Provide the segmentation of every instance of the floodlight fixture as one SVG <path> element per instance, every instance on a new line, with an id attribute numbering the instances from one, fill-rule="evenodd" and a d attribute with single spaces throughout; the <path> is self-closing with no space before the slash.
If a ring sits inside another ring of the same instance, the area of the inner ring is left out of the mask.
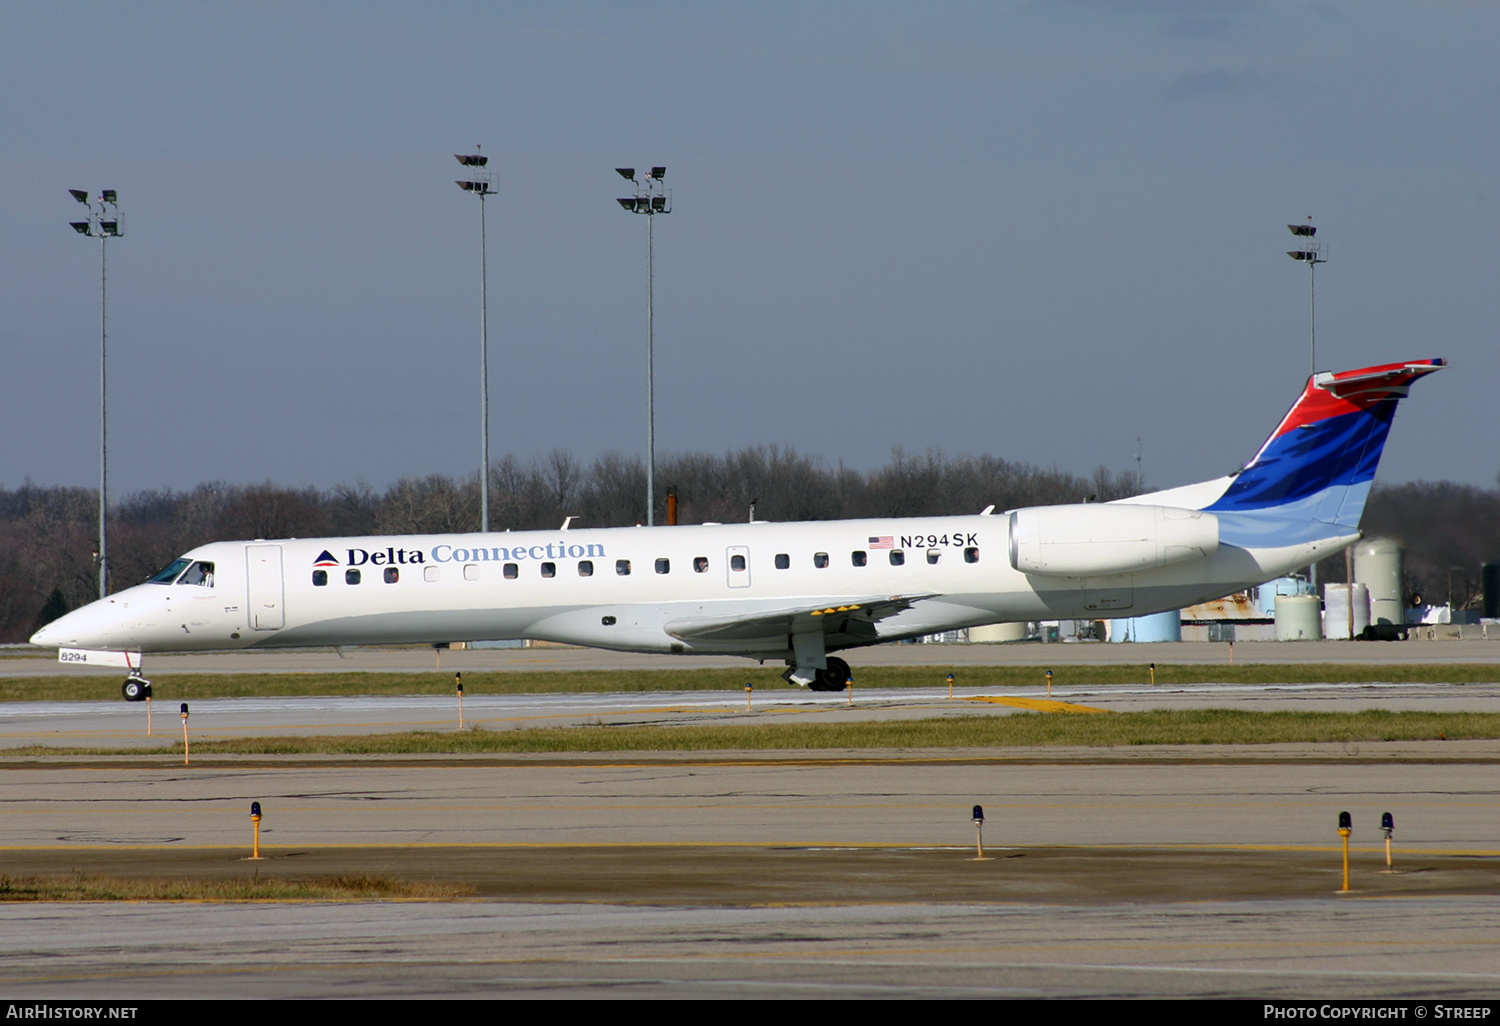
<path id="1" fill-rule="evenodd" d="M 617 199 L 622 208 L 630 212 L 634 212 L 636 207 L 636 199 L 633 197 L 626 197 Z"/>
<path id="2" fill-rule="evenodd" d="M 1315 235 L 1317 230 L 1316 227 L 1310 224 L 1289 224 L 1287 226 L 1291 233 L 1297 236 L 1303 236 L 1310 237 Z"/>
<path id="3" fill-rule="evenodd" d="M 617 173 L 627 180 L 633 182 L 635 179 L 635 168 L 616 168 Z"/>
<path id="4" fill-rule="evenodd" d="M 1325 262 L 1318 259 L 1316 250 L 1295 250 L 1293 251 L 1287 251 L 1287 255 L 1296 260 L 1306 262 Z"/>
<path id="5" fill-rule="evenodd" d="M 455 154 L 455 158 L 459 161 L 461 165 L 468 167 L 487 167 L 488 157 L 480 154 L 467 155 Z"/>
<path id="6" fill-rule="evenodd" d="M 655 196 L 650 198 L 651 210 L 654 213 L 658 213 L 665 212 L 666 208 L 666 197 L 662 196 Z"/>
<path id="7" fill-rule="evenodd" d="M 102 201 L 111 204 L 117 203 L 117 192 L 113 189 L 105 189 L 101 191 L 101 197 Z"/>
<path id="8" fill-rule="evenodd" d="M 92 235 L 91 226 L 91 222 L 70 222 L 71 226 L 80 234 L 85 235 Z"/>
<path id="9" fill-rule="evenodd" d="M 651 170 L 650 177 L 658 181 L 664 178 L 667 169 L 663 166 L 653 166 Z"/>
<path id="10" fill-rule="evenodd" d="M 89 200 L 89 196 L 86 191 L 74 189 L 68 189 L 69 193 L 81 204 L 87 204 Z"/>
<path id="11" fill-rule="evenodd" d="M 119 223 L 116 219 L 109 221 L 100 221 L 99 224 L 102 234 L 114 237 L 120 237 Z"/>

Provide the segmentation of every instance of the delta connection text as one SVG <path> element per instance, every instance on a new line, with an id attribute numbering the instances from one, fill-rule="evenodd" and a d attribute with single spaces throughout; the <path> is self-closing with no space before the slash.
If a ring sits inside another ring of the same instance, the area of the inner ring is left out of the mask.
<path id="1" fill-rule="evenodd" d="M 1263 1005 L 1263 1019 L 1422 1019 L 1429 1018 L 1441 1020 L 1466 1019 L 1488 1019 L 1493 1008 L 1488 1005 L 1448 1005 L 1440 1004 L 1408 1006 L 1395 1005 L 1293 1004 L 1268 1004 Z"/>
<path id="2" fill-rule="evenodd" d="M 483 547 L 475 546 L 456 546 L 444 543 L 433 546 L 429 552 L 419 549 L 388 547 L 384 549 L 347 548 L 346 566 L 411 564 L 460 562 L 515 561 L 569 558 L 606 558 L 606 547 L 601 544 L 571 544 L 559 541 L 543 544 Z M 316 562 L 331 562 L 326 551 Z"/>

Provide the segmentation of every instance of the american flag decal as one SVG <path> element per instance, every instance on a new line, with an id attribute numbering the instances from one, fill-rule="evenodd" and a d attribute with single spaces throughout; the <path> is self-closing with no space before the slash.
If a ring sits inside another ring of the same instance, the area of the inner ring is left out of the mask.
<path id="1" fill-rule="evenodd" d="M 872 549 L 889 549 L 894 548 L 894 540 L 893 536 L 871 536 L 868 540 L 868 547 Z"/>

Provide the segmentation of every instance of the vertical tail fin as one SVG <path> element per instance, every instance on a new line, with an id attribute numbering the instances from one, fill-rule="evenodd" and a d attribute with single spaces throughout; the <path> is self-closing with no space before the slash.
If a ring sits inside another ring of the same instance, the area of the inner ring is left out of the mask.
<path id="1" fill-rule="evenodd" d="M 1233 545 L 1278 547 L 1355 534 L 1398 403 L 1415 380 L 1447 365 L 1443 358 L 1386 365 L 1337 373 L 1319 373 L 1310 379 L 1302 395 L 1248 465 L 1240 471 L 1223 495 L 1206 509 L 1220 515 L 1223 540 Z"/>

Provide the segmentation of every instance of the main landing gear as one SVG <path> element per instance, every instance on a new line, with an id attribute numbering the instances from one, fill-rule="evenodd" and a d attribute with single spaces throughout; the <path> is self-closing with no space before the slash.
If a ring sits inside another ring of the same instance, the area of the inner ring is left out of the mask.
<path id="1" fill-rule="evenodd" d="M 152 685 L 150 681 L 142 676 L 137 671 L 133 671 L 122 684 L 122 694 L 125 701 L 130 702 L 144 701 L 152 696 Z"/>
<path id="2" fill-rule="evenodd" d="M 817 670 L 814 678 L 808 685 L 809 690 L 823 692 L 840 692 L 845 690 L 852 675 L 850 668 L 846 661 L 836 657 L 827 657 L 827 668 Z"/>

